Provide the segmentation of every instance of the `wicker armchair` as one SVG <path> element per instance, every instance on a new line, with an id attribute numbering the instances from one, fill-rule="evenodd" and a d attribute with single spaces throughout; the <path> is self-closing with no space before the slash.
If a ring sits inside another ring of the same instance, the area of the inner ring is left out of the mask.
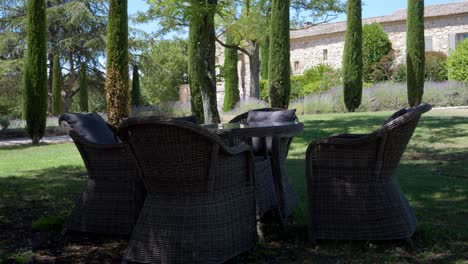
<path id="1" fill-rule="evenodd" d="M 197 125 L 182 121 L 151 118 L 125 120 L 119 129 L 119 136 L 129 144 L 142 172 L 142 178 L 148 194 L 124 258 L 128 261 L 148 263 L 221 263 L 255 246 L 257 238 L 256 231 L 256 216 L 252 154 L 249 146 L 245 145 L 234 147 L 227 147 L 218 136 Z"/>
<path id="2" fill-rule="evenodd" d="M 272 197 L 265 189 L 269 185 L 257 186 L 257 190 L 263 190 L 262 192 L 257 194 L 257 198 L 264 206 L 263 213 L 270 209 L 275 202 L 279 202 L 279 206 L 277 209 L 282 217 L 289 217 L 293 212 L 297 205 L 299 200 L 297 195 L 291 182 L 284 164 L 288 154 L 289 148 L 293 139 L 292 137 L 276 137 L 278 136 L 272 138 L 272 148 L 266 153 L 256 156 L 256 163 L 257 178 L 261 178 L 263 182 L 268 182 L 274 179 L 277 194 L 277 198 Z M 248 111 L 233 118 L 229 123 L 247 123 Z M 278 108 L 264 108 L 252 110 L 253 111 L 265 111 L 272 112 L 285 110 Z M 264 170 L 264 158 L 262 161 L 262 156 L 267 157 L 271 165 L 271 170 Z M 250 144 L 252 139 L 246 138 L 242 139 L 238 139 L 237 142 L 246 142 Z M 259 185 L 261 182 L 257 180 L 256 184 Z M 297 116 L 294 121 L 298 121 Z M 262 140 L 267 141 L 264 137 Z M 272 176 L 267 173 L 272 173 Z"/>
<path id="3" fill-rule="evenodd" d="M 306 156 L 306 172 L 308 191 L 309 231 L 309 237 L 312 241 L 318 239 L 359 240 L 388 240 L 408 238 L 414 233 L 417 221 L 407 200 L 393 176 L 402 155 L 417 125 L 420 116 L 431 109 L 430 105 L 424 104 L 417 107 L 398 111 L 377 130 L 373 133 L 364 135 L 342 134 L 314 141 L 309 145 Z"/>
<path id="4" fill-rule="evenodd" d="M 70 127 L 66 121 L 60 120 L 60 125 L 70 136 L 73 140 L 83 160 L 88 173 L 88 178 L 86 186 L 70 216 L 65 224 L 65 231 L 74 231 L 116 235 L 130 235 L 137 220 L 144 202 L 145 192 L 143 185 L 139 177 L 139 173 L 128 145 L 122 143 L 110 144 L 96 144 L 87 140 L 82 137 Z"/>

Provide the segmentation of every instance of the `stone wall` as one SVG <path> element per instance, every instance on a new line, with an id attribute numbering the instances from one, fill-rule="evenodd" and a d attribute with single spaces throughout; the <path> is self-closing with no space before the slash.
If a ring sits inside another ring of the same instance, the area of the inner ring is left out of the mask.
<path id="1" fill-rule="evenodd" d="M 294 74 L 301 74 L 307 69 L 322 63 L 327 64 L 335 68 L 341 68 L 342 64 L 342 57 L 344 46 L 344 32 L 326 35 L 322 35 L 291 40 L 291 65 Z M 448 55 L 455 47 L 455 38 L 457 33 L 468 33 L 468 16 L 464 15 L 456 15 L 445 17 L 426 18 L 425 25 L 425 32 L 426 40 L 433 43 L 427 47 L 433 46 L 431 50 L 443 52 Z M 406 21 L 397 21 L 399 22 L 384 23 L 382 24 L 389 37 L 393 48 L 396 52 L 396 64 L 404 63 L 405 59 L 406 45 Z M 325 59 L 323 54 L 325 49 L 327 50 L 327 59 Z"/>

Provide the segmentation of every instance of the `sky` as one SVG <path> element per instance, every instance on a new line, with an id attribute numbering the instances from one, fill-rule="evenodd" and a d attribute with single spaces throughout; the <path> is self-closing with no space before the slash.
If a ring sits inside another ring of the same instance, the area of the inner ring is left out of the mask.
<path id="1" fill-rule="evenodd" d="M 398 10 L 402 9 L 406 9 L 408 0 L 362 0 L 363 4 L 362 11 L 362 17 L 365 18 L 371 17 L 388 15 Z M 129 0 L 129 15 L 134 14 L 139 11 L 144 11 L 148 9 L 148 5 L 146 4 L 146 0 Z M 146 24 L 134 25 L 133 26 L 149 33 L 154 31 L 157 26 L 156 22 L 151 22 Z M 457 2 L 464 2 L 468 1 L 468 0 L 425 0 L 425 6 L 430 5 L 443 4 Z M 334 22 L 342 21 L 346 20 L 346 14 L 341 14 Z"/>

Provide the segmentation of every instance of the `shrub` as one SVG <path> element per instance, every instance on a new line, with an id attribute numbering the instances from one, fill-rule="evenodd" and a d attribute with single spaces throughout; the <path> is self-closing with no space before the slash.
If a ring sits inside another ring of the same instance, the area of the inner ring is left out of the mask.
<path id="1" fill-rule="evenodd" d="M 434 81 L 442 81 L 447 80 L 447 57 L 444 53 L 440 52 L 439 52 L 430 51 L 425 53 L 425 80 Z"/>
<path id="2" fill-rule="evenodd" d="M 263 79 L 259 81 L 260 88 L 260 99 L 265 101 L 269 102 L 269 95 L 268 84 L 268 80 Z M 292 80 L 291 81 L 292 83 Z M 292 88 L 291 89 L 292 91 Z"/>
<path id="3" fill-rule="evenodd" d="M 371 87 L 363 90 L 362 102 L 357 111 L 376 111 L 389 110 L 393 111 L 407 106 L 407 88 L 406 83 L 383 82 L 375 84 Z M 443 82 L 425 82 L 425 88 L 424 101 L 435 106 L 459 106 L 468 104 L 468 83 L 449 81 Z M 343 87 L 336 87 L 324 93 L 320 94 L 312 94 L 300 99 L 291 102 L 290 108 L 296 108 L 298 114 L 314 114 L 321 113 L 346 112 L 343 102 Z"/>
<path id="4" fill-rule="evenodd" d="M 462 81 L 468 82 L 468 39 L 466 39 L 458 44 L 456 50 L 450 55 L 447 61 L 448 73 L 448 78 L 453 80 Z"/>
<path id="5" fill-rule="evenodd" d="M 393 70 L 392 79 L 397 82 L 406 82 L 407 78 L 407 71 L 406 64 L 398 64 Z"/>
<path id="6" fill-rule="evenodd" d="M 4 117 L 0 116 L 0 126 L 3 131 L 7 130 L 10 125 L 10 121 L 8 117 Z"/>
<path id="7" fill-rule="evenodd" d="M 341 84 L 342 80 L 342 75 L 340 70 L 335 70 L 327 65 L 320 64 L 312 68 L 305 71 L 303 75 L 291 76 L 291 91 L 290 98 L 295 99 L 306 96 L 310 94 L 327 92 L 330 88 Z"/>
<path id="8" fill-rule="evenodd" d="M 382 57 L 380 60 L 372 65 L 369 74 L 368 72 L 368 77 L 369 81 L 373 83 L 385 81 L 391 79 L 392 73 L 392 67 L 395 59 L 395 55 L 393 50 L 390 50 L 390 52 Z"/>
<path id="9" fill-rule="evenodd" d="M 373 24 L 363 25 L 363 37 L 362 48 L 363 56 L 363 77 L 365 82 L 371 82 L 382 81 L 382 78 L 375 78 L 375 74 L 381 74 L 380 67 L 375 67 L 385 56 L 391 52 L 392 48 L 392 44 L 389 39 L 388 36 L 381 25 L 377 23 L 371 23 Z M 379 70 L 379 73 L 374 73 L 375 69 Z"/>

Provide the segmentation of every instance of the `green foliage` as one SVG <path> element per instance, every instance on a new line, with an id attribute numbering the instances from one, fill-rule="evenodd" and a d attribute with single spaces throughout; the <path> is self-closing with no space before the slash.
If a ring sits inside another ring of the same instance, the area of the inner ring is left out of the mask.
<path id="1" fill-rule="evenodd" d="M 289 104 L 290 94 L 291 89 L 290 74 L 291 70 L 290 65 L 289 13 L 290 0 L 272 0 L 270 28 L 269 68 L 269 89 L 271 106 L 279 108 L 287 108 Z"/>
<path id="2" fill-rule="evenodd" d="M 79 74 L 78 84 L 79 94 L 80 108 L 81 112 L 88 112 L 89 110 L 88 97 L 88 85 L 87 74 L 86 63 L 82 62 L 80 67 Z"/>
<path id="3" fill-rule="evenodd" d="M 383 57 L 387 55 L 392 49 L 392 44 L 389 39 L 383 28 L 380 24 L 375 22 L 376 23 L 368 24 L 364 25 L 362 31 L 362 49 L 363 71 L 363 77 L 365 82 L 374 82 L 380 80 L 375 80 L 375 76 L 373 76 L 373 70 L 381 66 L 374 66 L 381 61 Z M 381 75 L 381 72 L 376 74 Z"/>
<path id="4" fill-rule="evenodd" d="M 10 118 L 7 116 L 0 116 L 0 127 L 2 131 L 6 131 L 10 125 Z"/>
<path id="5" fill-rule="evenodd" d="M 327 65 L 321 64 L 316 66 L 305 71 L 303 75 L 291 76 L 291 93 L 290 98 L 293 99 L 301 98 L 310 94 L 318 93 L 322 93 L 328 90 L 333 87 L 341 84 L 341 71 L 335 70 Z"/>
<path id="6" fill-rule="evenodd" d="M 61 229 L 63 225 L 65 220 L 63 217 L 55 216 L 41 216 L 41 217 L 34 221 L 31 226 L 32 230 L 37 231 L 44 231 L 59 230 Z"/>
<path id="7" fill-rule="evenodd" d="M 261 64 L 260 75 L 262 80 L 268 80 L 268 76 L 269 54 L 269 42 L 268 37 L 266 40 L 262 42 L 260 49 L 260 58 Z"/>
<path id="8" fill-rule="evenodd" d="M 424 27 L 424 0 L 408 0 L 407 29 L 407 44 L 406 53 L 407 75 L 408 102 L 410 106 L 420 105 L 424 91 L 425 59 L 425 50 Z"/>
<path id="9" fill-rule="evenodd" d="M 60 57 L 58 54 L 54 55 L 53 65 L 52 82 L 52 114 L 55 116 L 59 116 L 62 112 L 62 98 L 61 94 L 62 90 L 62 75 L 60 61 Z"/>
<path id="10" fill-rule="evenodd" d="M 454 80 L 463 81 L 468 82 L 468 39 L 466 39 L 459 43 L 458 44 L 456 50 L 452 52 L 449 57 L 447 62 L 448 66 L 448 78 Z"/>
<path id="11" fill-rule="evenodd" d="M 132 87 L 131 94 L 131 105 L 134 106 L 138 106 L 142 104 L 141 101 L 140 82 L 139 69 L 138 65 L 133 65 Z"/>
<path id="12" fill-rule="evenodd" d="M 188 61 L 187 57 L 188 51 L 188 44 L 187 40 L 179 39 L 175 39 L 161 40 L 152 44 L 150 48 L 142 53 L 141 58 L 140 69 L 142 73 L 141 81 L 142 85 L 142 92 L 149 104 L 154 104 L 162 102 L 179 101 L 179 85 L 188 83 Z"/>
<path id="13" fill-rule="evenodd" d="M 343 59 L 343 75 L 344 97 L 345 104 L 348 111 L 353 112 L 358 108 L 361 102 L 362 92 L 362 71 L 363 67 L 362 46 L 362 19 L 361 21 L 362 14 L 361 9 L 362 7 L 361 0 L 347 0 L 347 26 Z"/>
<path id="14" fill-rule="evenodd" d="M 368 76 L 370 82 L 372 83 L 386 81 L 391 79 L 393 74 L 393 66 L 395 59 L 395 54 L 393 50 L 392 49 L 389 53 L 384 56 L 377 62 L 373 64 L 370 70 L 370 72 Z"/>
<path id="15" fill-rule="evenodd" d="M 240 98 L 239 93 L 239 84 L 238 69 L 237 65 L 238 61 L 238 53 L 237 49 L 230 48 L 226 48 L 224 52 L 225 56 L 224 66 L 223 68 L 225 84 L 225 91 L 223 109 L 226 112 L 231 110 L 235 107 L 238 102 Z M 229 32 L 226 36 L 226 44 L 231 45 L 235 44 L 234 38 Z"/>
<path id="16" fill-rule="evenodd" d="M 47 57 L 46 34 L 46 7 L 45 0 L 32 0 L 28 2 L 27 22 L 28 21 L 27 33 L 27 46 L 24 69 L 23 114 L 27 123 L 27 130 L 32 140 L 33 144 L 37 145 L 44 134 L 46 122 L 47 106 Z"/>
<path id="17" fill-rule="evenodd" d="M 400 64 L 396 66 L 393 71 L 392 79 L 397 82 L 406 82 L 407 80 L 407 69 L 406 64 Z"/>
<path id="18" fill-rule="evenodd" d="M 260 80 L 259 84 L 260 92 L 260 98 L 261 100 L 269 102 L 269 93 L 268 84 L 268 80 Z"/>
<path id="19" fill-rule="evenodd" d="M 425 80 L 434 81 L 444 81 L 448 79 L 447 76 L 447 57 L 444 53 L 440 52 L 428 51 L 430 52 L 425 52 Z"/>
<path id="20" fill-rule="evenodd" d="M 109 0 L 109 9 L 107 33 L 107 49 L 106 80 L 107 117 L 109 123 L 118 126 L 124 117 L 128 117 L 130 101 L 129 79 L 128 54 L 128 21 L 127 0 Z"/>

